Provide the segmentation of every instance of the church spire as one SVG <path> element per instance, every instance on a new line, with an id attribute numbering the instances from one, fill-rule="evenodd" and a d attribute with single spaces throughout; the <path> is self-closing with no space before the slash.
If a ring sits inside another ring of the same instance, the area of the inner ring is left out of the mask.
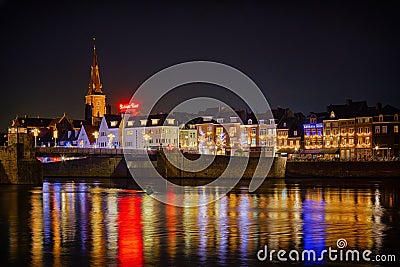
<path id="1" fill-rule="evenodd" d="M 96 50 L 95 41 L 95 37 L 93 37 L 94 44 L 93 49 L 93 58 L 91 68 L 91 75 L 90 79 L 88 95 L 95 94 L 103 94 L 102 90 L 102 85 L 100 81 L 99 67 L 98 64 Z"/>

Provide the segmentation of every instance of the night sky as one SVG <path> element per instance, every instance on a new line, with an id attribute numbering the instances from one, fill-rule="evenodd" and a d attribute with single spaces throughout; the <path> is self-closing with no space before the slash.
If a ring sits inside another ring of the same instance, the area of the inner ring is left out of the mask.
<path id="1" fill-rule="evenodd" d="M 103 89 L 115 112 L 117 103 L 128 102 L 136 88 L 150 76 L 168 66 L 191 60 L 209 60 L 228 64 L 242 71 L 255 81 L 265 94 L 272 107 L 287 107 L 307 114 L 311 111 L 324 111 L 327 104 L 343 104 L 346 98 L 367 100 L 370 106 L 380 102 L 400 107 L 399 76 L 400 48 L 399 28 L 400 24 L 400 1 L 355 2 L 347 1 L 274 1 L 265 3 L 252 1 L 229 1 L 216 3 L 205 1 L 183 2 L 146 1 L 142 3 L 114 1 L 11 1 L 0 0 L 0 89 L 2 94 L 0 109 L 0 130 L 5 130 L 16 114 L 21 115 L 48 117 L 60 116 L 65 111 L 68 117 L 82 119 L 84 115 L 84 97 L 88 89 L 89 76 L 93 47 L 92 37 L 95 37 Z"/>

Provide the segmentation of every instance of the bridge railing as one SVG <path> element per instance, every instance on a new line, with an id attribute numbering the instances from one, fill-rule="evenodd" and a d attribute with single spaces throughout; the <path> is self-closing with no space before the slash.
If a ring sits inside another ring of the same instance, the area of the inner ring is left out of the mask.
<path id="1" fill-rule="evenodd" d="M 124 149 L 120 148 L 88 148 L 68 147 L 35 147 L 35 153 L 41 155 L 72 155 L 70 154 L 79 155 L 102 155 L 106 156 L 117 155 L 122 156 L 124 153 Z M 147 150 L 141 149 L 125 149 L 125 153 L 140 155 L 144 155 L 149 152 Z"/>

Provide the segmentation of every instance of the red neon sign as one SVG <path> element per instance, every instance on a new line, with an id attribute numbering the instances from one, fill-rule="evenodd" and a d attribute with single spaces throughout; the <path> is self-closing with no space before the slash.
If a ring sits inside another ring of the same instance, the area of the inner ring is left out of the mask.
<path id="1" fill-rule="evenodd" d="M 133 103 L 129 103 L 131 104 L 120 104 L 119 107 L 120 110 L 135 109 L 139 108 L 139 104 Z"/>

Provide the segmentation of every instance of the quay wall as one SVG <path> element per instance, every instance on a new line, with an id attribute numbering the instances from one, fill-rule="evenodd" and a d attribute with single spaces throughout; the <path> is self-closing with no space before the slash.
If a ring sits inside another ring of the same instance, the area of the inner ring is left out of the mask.
<path id="1" fill-rule="evenodd" d="M 400 177 L 400 161 L 390 161 L 386 162 L 286 162 L 286 177 L 303 178 L 301 177 L 318 178 L 330 177 L 357 178 L 393 178 Z"/>
<path id="2" fill-rule="evenodd" d="M 42 165 L 40 161 L 36 159 L 29 149 L 25 149 L 24 144 L 19 143 L 15 143 L 5 147 L 0 147 L 0 184 L 41 184 L 43 180 L 43 176 Z"/>
<path id="3" fill-rule="evenodd" d="M 87 157 L 89 158 L 49 163 L 43 164 L 44 177 L 123 177 L 131 177 L 124 157 Z M 155 167 L 158 172 L 165 177 L 172 178 L 217 178 L 226 167 L 229 161 L 229 157 L 223 156 L 216 156 L 215 160 L 210 167 L 202 171 L 196 172 L 190 172 L 182 171 L 177 168 L 168 161 L 163 153 L 157 154 L 157 161 L 153 161 L 150 167 L 148 162 L 139 159 L 128 162 L 129 167 L 134 169 L 134 172 L 145 176 L 152 173 L 148 169 Z M 286 158 L 275 158 L 268 177 L 284 178 L 285 174 L 285 170 Z M 250 158 L 249 163 L 243 174 L 242 178 L 250 178 L 254 176 L 255 167 L 258 161 L 254 158 Z M 237 158 L 231 173 L 230 176 L 235 177 L 239 176 L 242 172 L 242 167 L 245 163 L 243 159 Z M 261 169 L 259 171 L 259 177 L 264 178 L 266 172 L 264 170 L 267 164 L 259 164 Z"/>
<path id="4" fill-rule="evenodd" d="M 129 177 L 129 173 L 124 159 L 123 157 L 88 157 L 88 158 L 64 161 L 55 162 L 49 163 L 44 163 L 43 166 L 44 176 L 47 177 Z"/>

